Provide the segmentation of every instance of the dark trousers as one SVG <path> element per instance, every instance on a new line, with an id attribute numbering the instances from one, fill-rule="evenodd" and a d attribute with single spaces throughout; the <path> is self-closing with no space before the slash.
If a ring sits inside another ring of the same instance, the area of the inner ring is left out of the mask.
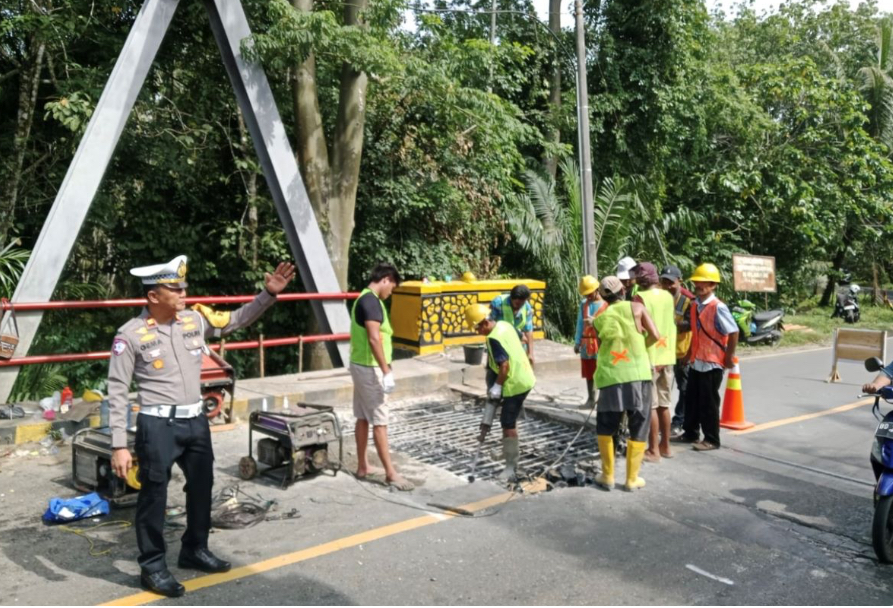
<path id="1" fill-rule="evenodd" d="M 724 369 L 716 369 L 705 372 L 701 372 L 689 368 L 684 415 L 684 438 L 695 440 L 700 439 L 700 431 L 703 431 L 704 441 L 720 446 L 720 399 L 719 390 L 723 379 Z"/>
<path id="2" fill-rule="evenodd" d="M 194 549 L 206 548 L 211 524 L 211 507 L 214 459 L 208 418 L 203 415 L 188 419 L 169 419 L 140 414 L 137 423 L 135 450 L 138 459 L 141 488 L 138 496 L 135 521 L 138 548 L 140 553 L 138 561 L 143 571 L 149 573 L 166 569 L 166 544 L 163 536 L 168 484 L 171 476 L 172 466 L 176 462 L 185 475 L 187 526 L 181 540 L 183 548 Z"/>
<path id="3" fill-rule="evenodd" d="M 674 368 L 674 373 L 675 381 L 679 394 L 679 398 L 674 410 L 674 414 L 672 418 L 672 425 L 677 426 L 683 426 L 686 395 L 688 380 L 689 365 L 678 361 Z"/>

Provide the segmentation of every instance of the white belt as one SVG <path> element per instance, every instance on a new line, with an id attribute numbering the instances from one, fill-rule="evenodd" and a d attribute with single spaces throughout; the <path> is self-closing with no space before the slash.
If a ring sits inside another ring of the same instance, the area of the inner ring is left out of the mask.
<path id="1" fill-rule="evenodd" d="M 192 418 L 202 414 L 203 404 L 202 400 L 192 404 L 176 406 L 176 418 Z M 144 414 L 150 416 L 165 418 L 169 418 L 172 406 L 166 405 L 156 405 L 152 406 L 142 406 L 139 411 L 139 414 Z"/>

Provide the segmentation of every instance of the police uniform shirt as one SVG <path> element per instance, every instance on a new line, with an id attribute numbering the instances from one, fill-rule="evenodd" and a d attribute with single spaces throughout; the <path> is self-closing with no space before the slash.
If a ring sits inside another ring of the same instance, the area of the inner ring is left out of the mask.
<path id="1" fill-rule="evenodd" d="M 119 329 L 112 346 L 108 380 L 109 419 L 113 448 L 125 447 L 127 443 L 126 426 L 129 386 L 133 378 L 138 383 L 138 404 L 142 407 L 162 405 L 184 405 L 197 403 L 201 398 L 200 377 L 205 338 L 222 336 L 254 323 L 276 300 L 275 296 L 264 290 L 252 301 L 232 312 L 216 312 L 207 307 L 198 305 L 196 310 L 185 310 L 176 314 L 169 324 L 157 324 L 145 307 L 139 316 L 130 320 Z"/>

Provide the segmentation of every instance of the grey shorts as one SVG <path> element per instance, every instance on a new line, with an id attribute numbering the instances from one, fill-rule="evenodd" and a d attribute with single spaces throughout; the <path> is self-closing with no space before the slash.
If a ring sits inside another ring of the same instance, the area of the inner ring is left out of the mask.
<path id="1" fill-rule="evenodd" d="M 650 413 L 653 397 L 652 393 L 654 386 L 652 380 L 629 382 L 613 385 L 600 389 L 597 406 L 597 412 L 610 412 L 639 411 L 645 413 Z"/>
<path id="2" fill-rule="evenodd" d="M 379 367 L 366 366 L 350 363 L 350 371 L 353 382 L 353 410 L 355 417 L 359 420 L 366 420 L 374 426 L 383 426 L 388 424 L 388 413 L 387 398 L 381 383 L 383 375 Z"/>

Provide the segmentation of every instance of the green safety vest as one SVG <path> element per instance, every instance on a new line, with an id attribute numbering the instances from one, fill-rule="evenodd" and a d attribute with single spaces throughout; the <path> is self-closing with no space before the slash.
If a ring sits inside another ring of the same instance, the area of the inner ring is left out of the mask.
<path id="1" fill-rule="evenodd" d="M 638 332 L 632 310 L 632 303 L 625 301 L 619 301 L 610 305 L 604 313 L 594 319 L 593 324 L 598 334 L 599 343 L 598 364 L 595 377 L 596 385 L 600 389 L 618 384 L 639 381 L 652 381 L 652 373 L 644 336 Z"/>
<path id="2" fill-rule="evenodd" d="M 503 397 L 511 397 L 531 390 L 535 384 L 535 378 L 532 368 L 515 329 L 511 324 L 505 321 L 497 321 L 493 329 L 487 337 L 488 361 L 489 366 L 495 373 L 499 374 L 499 367 L 495 362 L 489 340 L 494 338 L 503 347 L 509 358 L 509 372 L 503 386 Z"/>
<path id="3" fill-rule="evenodd" d="M 528 320 L 527 301 L 521 307 L 519 316 L 516 317 L 511 305 L 510 294 L 503 296 L 502 306 L 503 320 L 513 325 L 518 333 L 523 332 Z"/>
<path id="4" fill-rule="evenodd" d="M 653 320 L 661 337 L 659 341 L 647 349 L 652 364 L 657 366 L 672 365 L 676 364 L 676 343 L 677 333 L 675 321 L 675 305 L 673 297 L 668 291 L 661 289 L 639 290 L 637 295 L 642 299 L 650 316 Z"/>
<path id="5" fill-rule="evenodd" d="M 367 331 L 364 325 L 359 325 L 356 320 L 356 307 L 361 297 L 368 293 L 375 293 L 366 287 L 361 293 L 353 305 L 351 312 L 350 345 L 350 361 L 359 365 L 373 367 L 378 365 L 371 348 Z M 392 360 L 392 337 L 393 331 L 387 310 L 379 298 L 383 316 L 383 321 L 380 326 L 380 332 L 382 345 L 386 361 L 389 365 Z"/>

